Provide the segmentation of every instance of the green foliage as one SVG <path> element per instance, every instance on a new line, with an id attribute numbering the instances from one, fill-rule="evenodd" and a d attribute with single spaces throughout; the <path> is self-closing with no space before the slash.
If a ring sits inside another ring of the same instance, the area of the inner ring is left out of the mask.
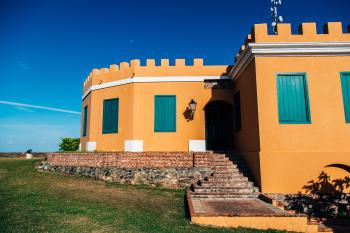
<path id="1" fill-rule="evenodd" d="M 79 148 L 80 139 L 78 138 L 61 138 L 61 143 L 59 145 L 59 150 L 62 151 L 77 151 Z"/>

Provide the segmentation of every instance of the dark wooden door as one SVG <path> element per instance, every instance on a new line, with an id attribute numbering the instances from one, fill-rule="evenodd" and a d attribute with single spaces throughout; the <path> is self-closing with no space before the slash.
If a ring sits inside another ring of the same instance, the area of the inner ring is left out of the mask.
<path id="1" fill-rule="evenodd" d="M 207 105 L 205 109 L 206 131 L 206 140 L 207 150 L 228 150 L 233 148 L 233 110 L 230 104 L 223 101 L 216 101 Z"/>

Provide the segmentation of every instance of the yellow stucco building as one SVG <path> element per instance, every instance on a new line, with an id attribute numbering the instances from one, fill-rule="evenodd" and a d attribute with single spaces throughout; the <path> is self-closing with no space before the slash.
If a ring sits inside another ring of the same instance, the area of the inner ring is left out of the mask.
<path id="1" fill-rule="evenodd" d="M 160 65 L 156 65 L 154 60 L 147 60 L 146 66 L 141 66 L 138 59 L 105 68 L 93 70 L 84 83 L 83 91 L 81 141 L 81 150 L 94 151 L 182 151 L 235 150 L 243 156 L 254 176 L 262 192 L 273 193 L 296 193 L 310 180 L 315 178 L 322 170 L 326 170 L 334 176 L 342 176 L 350 171 L 350 33 L 342 31 L 342 23 L 326 23 L 323 33 L 317 32 L 315 23 L 302 23 L 299 34 L 291 34 L 291 24 L 277 24 L 277 35 L 269 35 L 266 24 L 256 24 L 242 46 L 233 65 L 206 66 L 201 59 L 194 59 L 192 65 L 187 65 L 183 59 L 177 59 L 174 66 L 170 66 L 168 60 L 162 59 Z"/>

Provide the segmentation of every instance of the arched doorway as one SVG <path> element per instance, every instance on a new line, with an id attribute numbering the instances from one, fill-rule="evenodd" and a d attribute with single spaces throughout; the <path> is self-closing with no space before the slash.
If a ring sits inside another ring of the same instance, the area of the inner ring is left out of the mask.
<path id="1" fill-rule="evenodd" d="M 233 125 L 234 120 L 233 117 L 233 107 L 228 103 L 224 101 L 219 100 L 208 103 L 205 107 L 205 122 L 206 144 L 207 150 L 232 150 L 234 142 L 233 139 L 234 134 Z"/>

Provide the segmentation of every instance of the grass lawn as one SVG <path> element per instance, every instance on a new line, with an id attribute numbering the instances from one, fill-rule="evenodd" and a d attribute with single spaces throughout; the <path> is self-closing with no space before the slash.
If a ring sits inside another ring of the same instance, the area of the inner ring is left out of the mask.
<path id="1" fill-rule="evenodd" d="M 0 232 L 168 232 L 242 232 L 282 232 L 280 231 L 262 231 L 250 229 L 222 229 L 192 225 L 186 216 L 184 191 L 150 188 L 138 186 L 110 184 L 81 177 L 58 174 L 43 173 L 35 171 L 34 165 L 39 159 L 33 160 L 0 158 Z"/>

